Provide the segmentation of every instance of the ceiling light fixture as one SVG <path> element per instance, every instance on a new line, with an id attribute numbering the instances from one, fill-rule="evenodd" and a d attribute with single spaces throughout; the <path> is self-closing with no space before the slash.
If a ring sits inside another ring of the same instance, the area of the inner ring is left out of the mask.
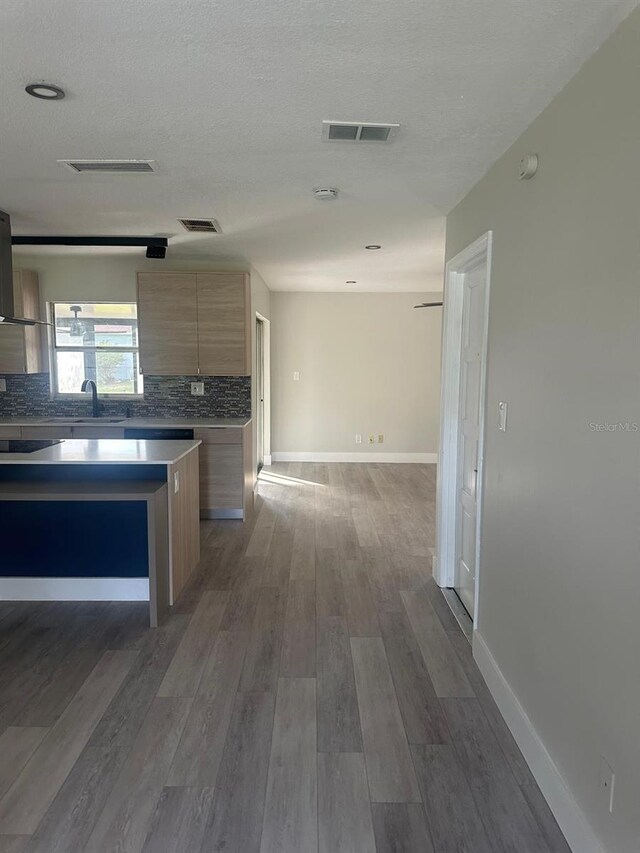
<path id="1" fill-rule="evenodd" d="M 349 280 L 345 282 L 347 283 L 345 284 L 354 285 L 358 283 L 354 280 Z"/>
<path id="2" fill-rule="evenodd" d="M 65 93 L 63 89 L 52 84 L 44 83 L 31 83 L 24 88 L 26 92 L 33 97 L 46 100 L 60 100 L 65 98 Z"/>
<path id="3" fill-rule="evenodd" d="M 365 249 L 370 250 L 378 250 L 382 248 L 381 245 L 375 244 L 370 244 L 365 246 Z"/>

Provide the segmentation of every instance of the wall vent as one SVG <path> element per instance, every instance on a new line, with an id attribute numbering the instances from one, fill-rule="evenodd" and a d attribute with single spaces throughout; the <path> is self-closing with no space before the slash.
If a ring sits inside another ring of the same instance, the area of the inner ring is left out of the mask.
<path id="1" fill-rule="evenodd" d="M 389 143 L 401 125 L 390 123 L 378 123 L 331 121 L 324 120 L 322 124 L 322 140 L 333 142 L 364 142 Z"/>
<path id="2" fill-rule="evenodd" d="M 218 233 L 222 233 L 221 229 L 217 221 L 213 219 L 179 219 L 179 221 L 187 231 L 192 232 Z"/>
<path id="3" fill-rule="evenodd" d="M 155 166 L 155 161 L 151 160 L 59 160 L 58 162 L 70 169 L 75 173 L 147 173 L 156 171 Z"/>

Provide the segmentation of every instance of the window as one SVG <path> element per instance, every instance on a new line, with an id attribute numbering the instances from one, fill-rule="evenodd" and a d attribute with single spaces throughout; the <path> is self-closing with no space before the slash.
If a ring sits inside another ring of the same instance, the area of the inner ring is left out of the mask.
<path id="1" fill-rule="evenodd" d="M 139 347 L 136 303 L 122 303 L 87 302 L 83 303 L 52 303 L 53 334 L 52 339 L 52 391 L 58 395 L 79 394 L 83 379 L 93 379 L 101 395 L 141 395 L 143 391 L 143 378 L 139 370 Z"/>

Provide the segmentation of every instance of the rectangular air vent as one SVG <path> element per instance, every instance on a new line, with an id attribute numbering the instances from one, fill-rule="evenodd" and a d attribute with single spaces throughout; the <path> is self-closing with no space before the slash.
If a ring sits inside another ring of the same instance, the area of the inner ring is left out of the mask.
<path id="1" fill-rule="evenodd" d="M 390 141 L 397 131 L 400 125 L 391 123 L 378 123 L 331 121 L 323 121 L 322 136 L 323 141 L 342 142 L 378 142 L 386 143 Z"/>
<path id="2" fill-rule="evenodd" d="M 221 233 L 221 228 L 215 219 L 179 219 L 179 221 L 187 231 L 192 232 Z"/>
<path id="3" fill-rule="evenodd" d="M 151 160 L 59 160 L 58 162 L 70 169 L 75 173 L 147 173 L 155 171 L 154 165 L 155 161 Z"/>

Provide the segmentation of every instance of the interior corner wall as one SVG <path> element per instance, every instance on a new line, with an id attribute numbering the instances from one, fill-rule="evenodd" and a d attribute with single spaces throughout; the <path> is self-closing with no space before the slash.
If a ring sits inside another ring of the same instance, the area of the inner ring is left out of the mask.
<path id="1" fill-rule="evenodd" d="M 293 455 L 330 457 L 336 454 L 376 454 L 380 457 L 417 462 L 437 453 L 439 428 L 440 360 L 442 309 L 436 308 L 413 310 L 413 306 L 427 298 L 427 293 L 347 293 L 272 292 L 272 449 L 276 459 Z M 362 444 L 355 444 L 356 434 L 362 435 Z M 375 445 L 368 442 L 369 433 L 375 436 Z M 384 443 L 377 443 L 378 434 L 384 435 Z"/>
<path id="2" fill-rule="evenodd" d="M 490 229 L 494 232 L 488 355 L 485 475 L 479 598 L 479 636 L 567 786 L 595 841 L 590 848 L 616 853 L 636 853 L 640 848 L 640 667 L 640 359 L 640 180 L 637 173 L 640 132 L 640 12 L 637 8 L 447 219 L 447 260 Z M 602 756 L 616 773 L 613 813 L 598 786 Z M 529 152 L 539 155 L 539 172 L 531 181 L 518 181 L 518 160 Z M 508 432 L 497 431 L 497 402 L 508 402 Z"/>

